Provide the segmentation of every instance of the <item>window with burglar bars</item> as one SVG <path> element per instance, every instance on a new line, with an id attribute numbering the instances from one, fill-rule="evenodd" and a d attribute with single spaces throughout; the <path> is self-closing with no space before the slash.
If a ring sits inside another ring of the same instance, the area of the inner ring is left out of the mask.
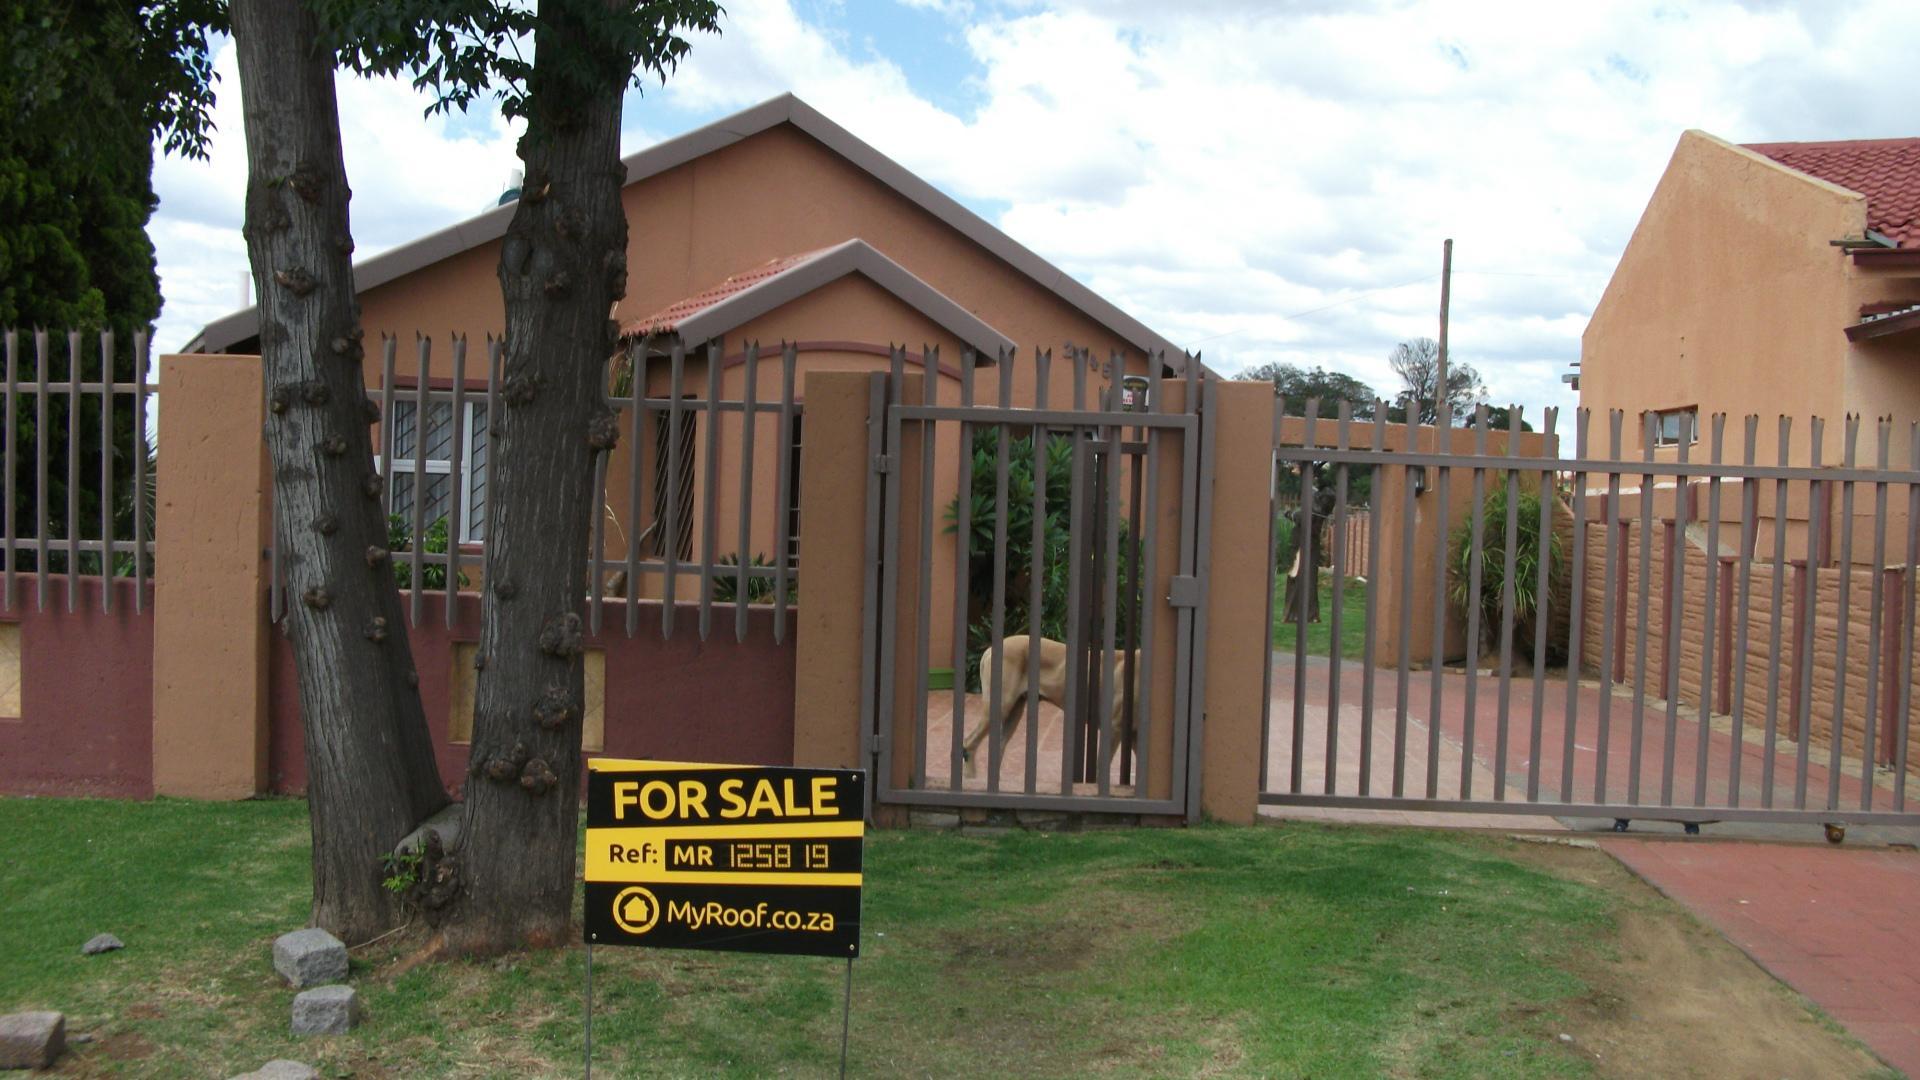
<path id="1" fill-rule="evenodd" d="M 792 419 L 792 437 L 787 450 L 786 467 L 789 471 L 790 497 L 788 511 L 788 541 L 786 557 L 790 566 L 798 566 L 800 545 L 801 458 L 803 416 L 795 415 Z"/>
<path id="2" fill-rule="evenodd" d="M 425 429 L 422 433 L 416 402 L 394 401 L 392 417 L 392 460 L 386 469 L 391 487 L 390 513 L 400 516 L 410 530 L 416 498 L 423 501 L 421 520 L 429 526 L 447 516 L 451 508 L 454 452 L 453 405 L 445 401 L 428 402 Z M 488 488 L 488 448 L 487 405 L 483 402 L 466 402 L 460 452 L 462 465 L 461 518 L 456 542 L 476 543 L 484 541 Z M 424 457 L 419 454 L 419 441 L 424 439 Z"/>
<path id="3" fill-rule="evenodd" d="M 696 438 L 695 415 L 683 412 L 679 418 L 678 476 L 669 484 L 670 469 L 673 464 L 669 414 L 660 414 L 654 419 L 655 447 L 653 510 L 654 534 L 652 554 L 664 558 L 668 551 L 666 536 L 670 494 L 677 503 L 674 525 L 677 538 L 674 545 L 675 557 L 682 560 L 692 559 L 695 504 L 693 489 Z"/>

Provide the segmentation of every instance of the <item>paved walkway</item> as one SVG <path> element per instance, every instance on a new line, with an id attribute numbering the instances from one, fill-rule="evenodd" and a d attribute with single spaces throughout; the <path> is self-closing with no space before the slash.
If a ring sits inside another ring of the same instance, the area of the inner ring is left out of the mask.
<path id="1" fill-rule="evenodd" d="M 1834 848 L 1800 845 L 1699 841 L 1683 842 L 1608 838 L 1602 846 L 1669 897 L 1689 908 L 1776 976 L 1813 1001 L 1891 1065 L 1920 1078 L 1920 855 L 1910 850 Z"/>
<path id="2" fill-rule="evenodd" d="M 1398 723 L 1399 673 L 1388 668 L 1374 671 L 1371 716 L 1364 706 L 1367 681 L 1359 663 L 1343 663 L 1336 683 L 1327 660 L 1313 656 L 1297 671 L 1290 653 L 1274 655 L 1267 791 L 1510 801 L 1605 803 L 1630 803 L 1646 808 L 1640 816 L 1658 818 L 1661 806 L 1821 807 L 1861 804 L 1861 762 L 1836 754 L 1830 741 L 1819 739 L 1802 750 L 1780 727 L 1735 729 L 1723 715 L 1703 725 L 1695 710 L 1646 697 L 1636 706 L 1629 688 L 1603 696 L 1597 683 L 1585 680 L 1569 685 L 1562 675 L 1514 675 L 1505 709 L 1501 707 L 1501 679 L 1489 673 L 1411 671 L 1407 676 L 1405 724 Z M 1888 806 L 1894 779 L 1882 769 L 1874 776 L 1876 806 Z"/>

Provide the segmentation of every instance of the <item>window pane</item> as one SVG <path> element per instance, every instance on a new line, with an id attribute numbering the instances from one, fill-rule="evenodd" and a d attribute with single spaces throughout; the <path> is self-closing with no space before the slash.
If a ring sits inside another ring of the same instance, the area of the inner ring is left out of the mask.
<path id="1" fill-rule="evenodd" d="M 415 402 L 395 401 L 393 411 L 393 426 L 394 432 L 393 455 L 398 468 L 405 469 L 415 460 L 417 431 L 417 410 Z M 428 402 L 428 429 L 426 433 L 426 460 L 451 462 L 451 404 L 446 402 Z"/>
<path id="2" fill-rule="evenodd" d="M 452 412 L 450 403 L 429 403 L 428 420 L 426 435 L 426 457 L 430 460 L 451 462 L 452 456 Z"/>
<path id="3" fill-rule="evenodd" d="M 396 461 L 403 460 L 410 463 L 413 457 L 416 412 L 414 402 L 394 401 L 391 419 L 393 431 L 392 453 Z"/>
<path id="4" fill-rule="evenodd" d="M 485 538 L 485 525 L 488 506 L 488 443 L 487 408 L 483 405 L 474 405 L 471 412 L 471 454 L 468 462 L 469 490 L 467 503 L 468 537 L 475 542 Z"/>
<path id="5" fill-rule="evenodd" d="M 448 513 L 452 478 L 445 474 L 428 474 L 425 478 L 424 490 L 423 523 L 428 527 Z M 402 519 L 401 530 L 403 535 L 411 537 L 417 476 L 404 470 L 393 475 L 393 513 Z"/>

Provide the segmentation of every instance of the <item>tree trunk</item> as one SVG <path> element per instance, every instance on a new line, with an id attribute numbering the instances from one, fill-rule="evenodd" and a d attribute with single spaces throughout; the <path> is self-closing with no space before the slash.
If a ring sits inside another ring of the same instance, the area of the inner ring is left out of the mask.
<path id="1" fill-rule="evenodd" d="M 235 0 L 231 16 L 240 70 L 249 170 L 245 230 L 260 308 L 262 358 L 269 403 L 265 437 L 273 465 L 274 519 L 290 597 L 284 626 L 294 648 L 303 718 L 313 842 L 313 921 L 352 943 L 394 926 L 400 909 L 383 881 L 383 858 L 418 822 L 445 805 L 389 556 L 380 477 L 374 468 L 368 427 L 378 413 L 365 391 L 357 300 L 353 289 L 348 201 L 331 57 L 319 44 L 316 21 L 299 0 Z"/>
<path id="2" fill-rule="evenodd" d="M 502 246 L 499 270 L 506 310 L 506 343 L 499 415 L 490 416 L 494 511 L 479 657 L 472 757 L 459 862 L 466 886 L 445 941 L 458 952 L 477 953 L 563 944 L 569 937 L 580 791 L 583 684 L 582 637 L 590 520 L 598 501 L 592 486 L 594 455 L 611 448 L 618 428 L 606 399 L 607 360 L 616 345 L 609 307 L 625 293 L 626 222 L 620 195 L 625 178 L 618 154 L 623 90 L 632 61 L 611 64 L 584 90 L 581 77 L 541 67 L 552 57 L 598 55 L 576 7 L 544 4 L 528 98 L 535 104 L 519 151 L 526 165 L 522 194 Z"/>

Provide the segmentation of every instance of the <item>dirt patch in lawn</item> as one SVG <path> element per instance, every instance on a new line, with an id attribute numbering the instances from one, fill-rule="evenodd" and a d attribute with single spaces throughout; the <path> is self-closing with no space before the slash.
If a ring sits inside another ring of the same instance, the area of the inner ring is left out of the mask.
<path id="1" fill-rule="evenodd" d="M 1689 913 L 1666 899 L 1602 851 L 1559 844 L 1511 843 L 1503 854 L 1618 896 L 1617 932 L 1609 944 L 1589 950 L 1579 973 L 1591 991 L 1563 1007 L 1554 1037 L 1570 1052 L 1593 1063 L 1599 1075 L 1614 1077 L 1855 1077 L 1887 1074 L 1882 1063 L 1806 1001 Z"/>

